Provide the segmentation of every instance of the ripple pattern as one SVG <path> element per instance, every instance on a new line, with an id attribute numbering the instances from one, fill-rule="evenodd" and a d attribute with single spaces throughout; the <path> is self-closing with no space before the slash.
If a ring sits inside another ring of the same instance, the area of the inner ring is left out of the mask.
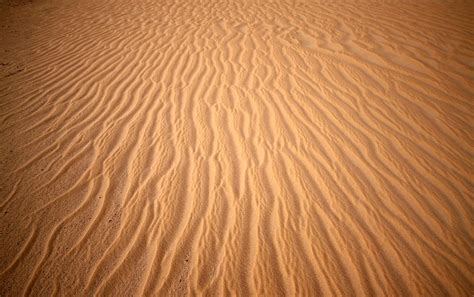
<path id="1" fill-rule="evenodd" d="M 0 296 L 196 296 L 471 296 L 474 292 L 474 37 L 474 1 L 375 1 L 205 0 L 69 1 L 50 0 L 12 8 L 9 14 L 26 17 L 32 11 L 33 34 L 12 54 L 23 66 L 2 63 L 0 85 Z"/>

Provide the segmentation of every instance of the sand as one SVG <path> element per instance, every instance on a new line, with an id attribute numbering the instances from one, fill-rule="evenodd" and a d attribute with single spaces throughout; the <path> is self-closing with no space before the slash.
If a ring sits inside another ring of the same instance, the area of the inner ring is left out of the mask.
<path id="1" fill-rule="evenodd" d="M 363 1 L 127 0 L 0 0 L 0 296 L 438 296 L 472 296 L 474 289 L 474 1 Z"/>

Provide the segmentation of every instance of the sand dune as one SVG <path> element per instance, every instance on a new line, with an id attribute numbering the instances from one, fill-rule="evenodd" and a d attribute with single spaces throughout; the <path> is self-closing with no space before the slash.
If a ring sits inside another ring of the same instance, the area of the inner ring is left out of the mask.
<path id="1" fill-rule="evenodd" d="M 0 80 L 0 296 L 90 296 L 94 294 L 113 296 L 471 296 L 474 292 L 474 124 L 474 1 L 248 1 L 244 0 L 94 1 L 39 0 L 27 2 L 2 0 L 1 5 Z"/>

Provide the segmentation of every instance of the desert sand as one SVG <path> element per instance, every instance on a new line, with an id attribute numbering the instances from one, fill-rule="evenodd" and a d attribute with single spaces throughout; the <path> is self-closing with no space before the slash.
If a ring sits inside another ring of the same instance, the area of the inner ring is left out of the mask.
<path id="1" fill-rule="evenodd" d="M 0 296 L 469 296 L 474 295 L 474 1 L 440 1 L 138 0 L 0 0 Z"/>

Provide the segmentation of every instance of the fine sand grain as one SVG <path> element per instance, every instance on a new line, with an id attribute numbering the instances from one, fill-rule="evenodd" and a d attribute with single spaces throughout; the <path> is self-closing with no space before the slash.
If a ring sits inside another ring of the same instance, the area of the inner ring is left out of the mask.
<path id="1" fill-rule="evenodd" d="M 474 287 L 474 1 L 435 1 L 145 0 L 0 0 L 0 296 L 184 296 L 473 296 Z"/>

